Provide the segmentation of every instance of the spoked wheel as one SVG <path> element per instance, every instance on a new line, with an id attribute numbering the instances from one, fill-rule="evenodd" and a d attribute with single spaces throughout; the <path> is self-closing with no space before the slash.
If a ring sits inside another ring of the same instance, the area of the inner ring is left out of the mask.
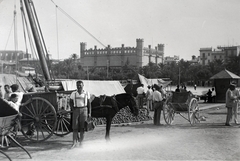
<path id="1" fill-rule="evenodd" d="M 175 111 L 174 110 L 170 104 L 171 103 L 164 103 L 163 108 L 163 113 L 165 122 L 170 125 L 173 123 L 175 115 Z"/>
<path id="2" fill-rule="evenodd" d="M 55 128 L 56 130 L 56 123 L 57 121 L 56 112 L 52 104 L 47 100 L 43 98 L 39 97 L 34 97 L 29 100 L 22 106 L 21 105 L 20 112 L 22 113 L 21 124 L 21 130 L 24 136 L 30 140 L 33 141 L 37 142 L 44 141 L 51 137 L 53 134 Z"/>
<path id="3" fill-rule="evenodd" d="M 199 112 L 198 114 L 199 111 L 198 102 L 196 98 L 192 98 L 189 105 L 188 111 L 189 117 L 189 121 L 191 125 L 198 123 L 199 123 L 199 118 L 198 120 L 199 116 Z"/>
<path id="4" fill-rule="evenodd" d="M 54 134 L 59 136 L 63 136 L 68 134 L 72 131 L 71 122 L 72 111 L 60 110 L 57 113 L 57 123 L 55 131 L 54 129 Z"/>

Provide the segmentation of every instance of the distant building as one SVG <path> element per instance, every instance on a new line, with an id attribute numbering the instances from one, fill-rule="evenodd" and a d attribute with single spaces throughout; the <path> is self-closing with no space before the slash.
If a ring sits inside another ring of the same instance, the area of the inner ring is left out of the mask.
<path id="1" fill-rule="evenodd" d="M 80 56 L 82 67 L 86 69 L 86 68 L 97 67 L 101 68 L 102 67 L 121 67 L 127 64 L 131 65 L 135 67 L 142 67 L 146 65 L 150 62 L 157 63 L 155 64 L 162 63 L 163 63 L 164 57 L 164 44 L 158 44 L 155 48 L 151 48 L 151 45 L 147 46 L 149 47 L 144 47 L 144 40 L 142 39 L 137 39 L 136 42 L 136 47 L 125 47 L 123 43 L 121 47 L 111 48 L 110 44 L 107 48 L 101 49 L 97 49 L 97 46 L 94 47 L 94 49 L 90 48 L 91 49 L 87 49 L 87 44 L 85 43 L 80 43 Z"/>
<path id="2" fill-rule="evenodd" d="M 164 58 L 164 64 L 171 64 L 173 62 L 178 63 L 179 59 L 179 56 L 174 55 L 173 57 L 167 56 Z"/>
<path id="3" fill-rule="evenodd" d="M 39 59 L 33 58 L 32 58 L 31 54 L 28 54 L 22 51 L 8 50 L 0 50 L 0 72 L 3 73 L 15 73 L 15 71 L 18 71 L 24 73 L 28 73 L 35 74 L 35 69 L 38 68 L 36 67 L 41 68 Z M 51 59 L 51 55 L 49 53 L 49 58 L 51 63 L 55 63 L 55 64 L 59 62 L 60 61 Z"/>
<path id="4" fill-rule="evenodd" d="M 16 69 L 17 70 L 19 63 L 18 65 L 19 60 L 23 59 L 24 58 L 31 57 L 31 55 L 26 53 L 22 51 L 8 50 L 0 50 L 0 69 L 1 73 L 9 73 L 7 74 L 14 73 Z"/>
<path id="5" fill-rule="evenodd" d="M 24 58 L 28 58 L 27 57 L 31 58 L 31 55 L 26 53 L 22 51 L 8 50 L 0 50 L 0 60 L 1 60 L 9 62 L 18 62 L 16 61 L 20 60 Z"/>
<path id="6" fill-rule="evenodd" d="M 206 48 L 200 48 L 200 64 L 204 65 L 208 65 L 209 63 L 214 61 L 215 60 L 221 60 L 226 61 L 227 58 L 231 56 L 239 56 L 240 52 L 240 46 L 227 46 L 229 47 L 218 46 L 217 49 L 213 49 L 212 47 Z"/>
<path id="7" fill-rule="evenodd" d="M 199 64 L 199 61 L 200 57 L 195 57 L 197 56 L 193 55 L 191 60 L 187 61 L 191 64 Z"/>

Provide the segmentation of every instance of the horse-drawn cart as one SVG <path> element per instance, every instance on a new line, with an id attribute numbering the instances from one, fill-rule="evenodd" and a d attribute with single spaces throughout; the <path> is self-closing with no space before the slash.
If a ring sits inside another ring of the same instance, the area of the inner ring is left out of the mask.
<path id="1" fill-rule="evenodd" d="M 168 98 L 166 100 L 163 107 L 163 111 L 164 119 L 167 124 L 172 124 L 174 120 L 175 114 L 178 114 L 188 121 L 193 125 L 194 124 L 199 122 L 198 118 L 199 116 L 199 112 L 198 101 L 191 92 L 172 92 Z M 188 115 L 186 118 L 186 113 Z M 185 114 L 183 114 L 184 112 Z"/>

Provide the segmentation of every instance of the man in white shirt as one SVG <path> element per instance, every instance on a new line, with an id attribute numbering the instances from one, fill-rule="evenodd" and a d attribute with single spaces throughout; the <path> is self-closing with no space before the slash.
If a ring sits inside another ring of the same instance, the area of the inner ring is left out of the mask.
<path id="1" fill-rule="evenodd" d="M 158 85 L 154 84 L 153 100 L 154 108 L 154 120 L 153 118 L 154 125 L 160 125 L 161 112 L 163 105 L 163 98 L 161 93 L 160 90 L 159 92 L 160 88 Z"/>
<path id="2" fill-rule="evenodd" d="M 137 88 L 137 92 L 138 96 L 137 94 L 138 101 L 139 109 L 142 108 L 143 108 L 143 100 L 145 95 L 144 86 L 145 85 L 141 84 L 140 87 Z"/>
<path id="3" fill-rule="evenodd" d="M 11 94 L 10 99 L 8 102 L 8 104 L 18 112 L 19 112 L 19 109 L 20 105 L 21 104 L 17 103 L 18 99 L 18 95 L 14 94 Z"/>
<path id="4" fill-rule="evenodd" d="M 216 92 L 214 88 L 212 88 L 212 102 L 215 103 L 216 101 Z"/>
<path id="5" fill-rule="evenodd" d="M 4 95 L 4 99 L 9 101 L 10 99 L 11 94 L 12 92 L 10 87 L 7 83 L 6 85 L 4 85 L 5 94 Z"/>
<path id="6" fill-rule="evenodd" d="M 153 91 L 150 85 L 148 85 L 148 89 L 146 93 L 147 103 L 147 109 L 152 111 L 153 110 L 152 103 L 153 95 Z"/>
<path id="7" fill-rule="evenodd" d="M 75 148 L 77 146 L 79 141 L 80 146 L 84 138 L 84 123 L 88 120 L 86 119 L 91 117 L 91 110 L 90 95 L 88 91 L 83 90 L 84 85 L 83 81 L 78 81 L 76 82 L 77 90 L 71 93 L 70 98 L 70 106 L 73 112 L 73 118 L 72 116 L 73 123 L 72 121 L 73 137 L 73 144 L 71 148 Z M 80 139 L 78 135 L 78 134 L 78 130 L 80 130 Z"/>
<path id="8" fill-rule="evenodd" d="M 11 87 L 12 93 L 12 94 L 16 94 L 18 99 L 17 98 L 16 104 L 19 104 L 20 107 L 23 98 L 23 94 L 25 93 L 19 91 L 19 85 L 17 84 L 13 84 L 9 87 Z"/>

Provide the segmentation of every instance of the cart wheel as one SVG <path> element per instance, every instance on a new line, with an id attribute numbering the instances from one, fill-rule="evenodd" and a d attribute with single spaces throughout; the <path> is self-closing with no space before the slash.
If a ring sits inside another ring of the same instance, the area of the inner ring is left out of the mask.
<path id="1" fill-rule="evenodd" d="M 71 124 L 72 126 L 71 121 L 72 111 L 60 110 L 57 113 L 57 123 L 56 128 L 54 132 L 55 135 L 62 136 L 69 134 L 72 130 Z"/>
<path id="2" fill-rule="evenodd" d="M 22 107 L 21 105 L 20 112 L 22 113 L 21 124 L 21 130 L 24 136 L 30 140 L 33 141 L 37 142 L 44 141 L 51 137 L 53 134 L 54 130 L 56 127 L 57 118 L 56 116 L 56 112 L 53 106 L 50 102 L 43 98 L 39 97 L 34 97 L 29 100 Z"/>
<path id="3" fill-rule="evenodd" d="M 12 160 L 6 153 L 1 150 L 0 151 L 1 155 L 2 154 L 7 158 L 8 158 L 9 161 L 13 161 Z"/>
<path id="4" fill-rule="evenodd" d="M 171 107 L 170 103 L 164 103 L 163 108 L 163 113 L 165 122 L 170 125 L 173 123 L 175 115 L 175 112 L 173 108 Z"/>
<path id="5" fill-rule="evenodd" d="M 192 98 L 190 102 L 188 111 L 189 113 L 189 120 L 191 125 L 195 124 L 199 122 L 199 113 L 198 113 L 199 111 L 198 102 L 196 98 Z"/>

